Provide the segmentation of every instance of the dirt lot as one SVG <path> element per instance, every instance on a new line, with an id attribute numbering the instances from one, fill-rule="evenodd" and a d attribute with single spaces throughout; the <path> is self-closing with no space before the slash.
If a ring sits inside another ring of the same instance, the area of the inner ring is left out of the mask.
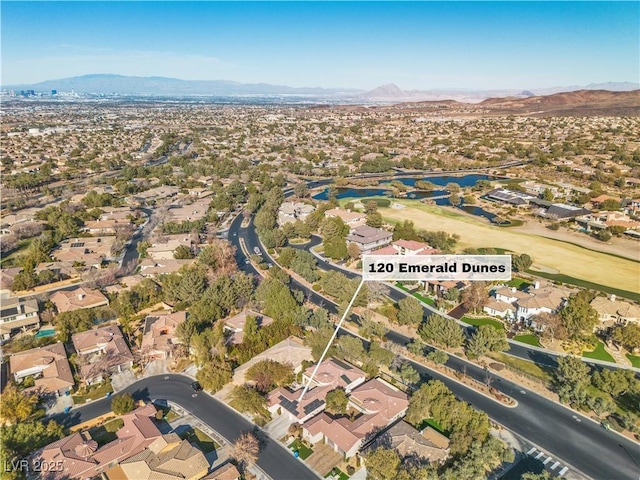
<path id="1" fill-rule="evenodd" d="M 526 231 L 536 231 L 530 226 L 509 228 L 497 227 L 444 208 L 426 205 L 418 202 L 401 200 L 397 202 L 406 206 L 402 209 L 388 208 L 379 208 L 379 212 L 388 220 L 412 220 L 417 228 L 428 230 L 443 230 L 461 236 L 458 245 L 459 250 L 468 247 L 484 247 L 501 248 L 521 254 L 526 253 L 530 255 L 539 269 L 551 272 L 559 272 L 577 278 L 633 292 L 638 292 L 638 274 L 640 270 L 640 263 L 591 250 L 559 240 L 547 238 Z"/>

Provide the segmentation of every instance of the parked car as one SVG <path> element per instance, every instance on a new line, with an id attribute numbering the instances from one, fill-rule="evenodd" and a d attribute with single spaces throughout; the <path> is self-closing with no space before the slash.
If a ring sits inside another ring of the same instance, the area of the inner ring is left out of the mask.
<path id="1" fill-rule="evenodd" d="M 195 381 L 191 383 L 191 385 L 192 389 L 196 392 L 199 392 L 203 390 L 202 387 L 199 382 Z"/>

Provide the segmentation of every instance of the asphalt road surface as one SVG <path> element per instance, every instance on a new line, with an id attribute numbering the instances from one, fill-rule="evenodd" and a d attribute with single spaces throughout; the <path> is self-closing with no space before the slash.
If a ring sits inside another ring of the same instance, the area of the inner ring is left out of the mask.
<path id="1" fill-rule="evenodd" d="M 241 415 L 220 401 L 203 392 L 199 392 L 195 397 L 190 385 L 192 379 L 183 375 L 172 374 L 155 376 L 140 380 L 123 391 L 133 394 L 134 398 L 147 401 L 158 400 L 167 400 L 177 403 L 209 426 L 230 442 L 234 441 L 243 433 L 255 430 L 256 426 Z M 295 480 L 318 479 L 317 475 L 312 471 L 299 459 L 294 458 L 293 454 L 276 441 L 264 435 L 264 439 L 257 464 L 268 475 L 275 480 Z M 111 410 L 109 397 L 85 406 L 73 409 L 69 414 L 51 417 L 67 426 L 71 426 L 99 416 Z"/>

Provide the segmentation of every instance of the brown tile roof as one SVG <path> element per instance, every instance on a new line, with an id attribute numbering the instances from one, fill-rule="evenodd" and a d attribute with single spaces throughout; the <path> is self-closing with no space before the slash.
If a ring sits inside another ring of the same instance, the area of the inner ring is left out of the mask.
<path id="1" fill-rule="evenodd" d="M 352 391 L 348 400 L 366 413 L 376 414 L 386 423 L 408 407 L 408 396 L 380 379 L 375 378 L 358 387 Z"/>
<path id="2" fill-rule="evenodd" d="M 175 329 L 186 320 L 186 311 L 181 311 L 172 313 L 157 313 L 149 314 L 146 318 L 143 333 L 141 348 L 151 351 L 159 351 L 166 352 L 169 350 L 171 343 L 175 343 Z"/>
<path id="3" fill-rule="evenodd" d="M 124 425 L 116 434 L 118 438 L 98 449 L 96 442 L 92 440 L 86 432 L 82 434 L 77 432 L 50 444 L 35 452 L 32 457 L 42 462 L 63 461 L 63 469 L 59 472 L 52 472 L 46 480 L 59 480 L 71 478 L 87 478 L 96 476 L 113 462 L 120 462 L 141 452 L 157 438 L 163 436 L 149 417 L 155 415 L 156 409 L 149 403 L 123 416 Z"/>
<path id="4" fill-rule="evenodd" d="M 72 341 L 75 349 L 79 355 L 84 355 L 97 354 L 91 359 L 89 364 L 81 366 L 81 370 L 86 377 L 91 378 L 90 372 L 93 368 L 94 360 L 99 361 L 103 367 L 106 361 L 108 363 L 107 368 L 111 368 L 120 365 L 124 365 L 133 361 L 133 356 L 119 328 L 113 325 L 72 335 Z M 98 354 L 100 351 L 105 353 Z"/>
<path id="5" fill-rule="evenodd" d="M 403 458 L 414 454 L 431 462 L 442 462 L 448 455 L 449 439 L 432 428 L 428 426 L 422 433 L 402 420 L 394 425 L 378 437 L 366 450 L 368 451 L 380 447 L 396 449 Z"/>
<path id="6" fill-rule="evenodd" d="M 12 375 L 22 377 L 21 372 L 25 372 L 30 369 L 36 369 L 40 371 L 41 377 L 35 379 L 35 388 L 52 393 L 70 387 L 74 386 L 74 381 L 63 343 L 58 342 L 54 344 L 25 351 L 11 355 L 9 362 L 9 368 Z"/>
<path id="7" fill-rule="evenodd" d="M 346 387 L 360 378 L 365 379 L 366 373 L 360 369 L 354 366 L 333 358 L 330 358 L 323 361 L 319 367 L 312 381 L 320 386 L 329 386 L 333 389 L 339 387 Z M 305 369 L 305 375 L 309 378 L 315 369 L 315 365 Z"/>
<path id="8" fill-rule="evenodd" d="M 401 239 L 396 241 L 392 242 L 392 244 L 401 248 L 405 248 L 409 250 L 416 251 L 426 249 L 433 249 L 428 244 L 421 242 L 410 240 L 405 240 Z"/>
<path id="9" fill-rule="evenodd" d="M 515 311 L 515 308 L 510 304 L 506 302 L 492 298 L 487 303 L 484 308 L 489 308 L 499 312 Z"/>
<path id="10" fill-rule="evenodd" d="M 163 451 L 156 453 L 150 449 L 146 449 L 122 462 L 120 466 L 125 476 L 130 480 L 153 480 L 160 479 L 173 480 L 195 478 L 199 477 L 208 470 L 209 464 L 203 453 L 198 449 L 194 447 L 186 440 L 181 440 L 177 442 L 171 442 Z"/>
<path id="11" fill-rule="evenodd" d="M 55 305 L 59 313 L 81 309 L 92 308 L 99 306 L 108 305 L 109 301 L 100 291 L 89 289 L 83 287 L 79 287 L 71 291 L 58 291 L 52 295 L 50 299 Z"/>
<path id="12" fill-rule="evenodd" d="M 307 421 L 303 426 L 312 436 L 321 432 L 345 452 L 351 450 L 356 443 L 375 430 L 385 427 L 396 417 L 408 408 L 408 396 L 395 388 L 376 378 L 358 387 L 350 393 L 349 403 L 364 412 L 352 421 L 347 417 L 332 418 L 324 412 Z"/>
<path id="13" fill-rule="evenodd" d="M 235 466 L 231 463 L 226 463 L 206 476 L 201 479 L 203 480 L 236 480 L 240 478 L 240 473 Z"/>

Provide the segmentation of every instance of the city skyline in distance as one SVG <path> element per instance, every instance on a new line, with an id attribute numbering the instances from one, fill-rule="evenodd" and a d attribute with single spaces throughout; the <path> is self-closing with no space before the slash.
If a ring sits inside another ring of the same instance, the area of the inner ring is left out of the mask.
<path id="1" fill-rule="evenodd" d="M 638 2 L 546 2 L 394 3 L 380 2 L 308 3 L 102 2 L 4 2 L 2 18 L 2 85 L 28 84 L 101 72 L 128 76 L 177 78 L 187 80 L 224 80 L 242 83 L 263 83 L 301 88 L 352 89 L 367 91 L 393 82 L 404 90 L 463 89 L 533 89 L 612 82 L 638 82 L 640 57 L 638 16 L 640 9 Z"/>

